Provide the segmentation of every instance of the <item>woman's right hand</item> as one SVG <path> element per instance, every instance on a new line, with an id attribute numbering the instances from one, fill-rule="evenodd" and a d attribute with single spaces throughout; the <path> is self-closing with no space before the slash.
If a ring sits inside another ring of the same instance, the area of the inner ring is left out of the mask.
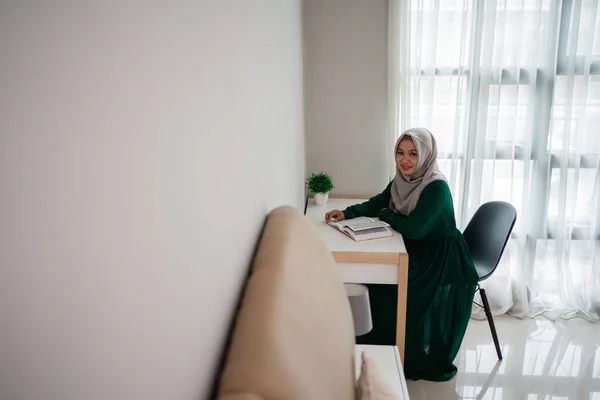
<path id="1" fill-rule="evenodd" d="M 326 213 L 325 216 L 325 220 L 328 224 L 333 219 L 334 219 L 338 222 L 343 220 L 346 218 L 345 217 L 342 211 L 338 210 L 333 210 L 331 211 Z"/>

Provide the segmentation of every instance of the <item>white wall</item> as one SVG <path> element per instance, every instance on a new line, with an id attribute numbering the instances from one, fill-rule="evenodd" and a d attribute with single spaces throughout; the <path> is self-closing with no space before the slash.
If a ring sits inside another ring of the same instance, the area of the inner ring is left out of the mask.
<path id="1" fill-rule="evenodd" d="M 302 94 L 301 13 L 299 0 L 125 2 L 19 1 L 0 2 L 0 373 L 0 400 L 58 399 L 202 399 L 208 393 L 242 281 L 266 212 L 281 203 L 303 206 L 304 154 Z"/>
<path id="2" fill-rule="evenodd" d="M 387 42 L 388 0 L 304 0 L 303 12 L 305 68 L 305 108 L 307 167 L 308 172 L 328 171 L 332 175 L 336 189 L 335 194 L 373 195 L 382 191 L 388 182 L 388 168 L 393 159 L 393 144 L 389 143 L 387 103 Z"/>

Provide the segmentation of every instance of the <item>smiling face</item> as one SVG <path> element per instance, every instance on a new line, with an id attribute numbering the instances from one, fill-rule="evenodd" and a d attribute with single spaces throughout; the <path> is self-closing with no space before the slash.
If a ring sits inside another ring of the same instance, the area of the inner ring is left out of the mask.
<path id="1" fill-rule="evenodd" d="M 408 176 L 413 174 L 416 170 L 418 163 L 418 156 L 413 140 L 409 138 L 406 138 L 401 140 L 396 150 L 396 154 L 395 158 L 397 167 L 404 175 Z"/>

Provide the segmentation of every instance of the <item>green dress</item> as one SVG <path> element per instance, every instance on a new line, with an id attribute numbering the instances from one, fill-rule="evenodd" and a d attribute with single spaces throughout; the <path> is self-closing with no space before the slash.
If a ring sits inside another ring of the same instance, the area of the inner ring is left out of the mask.
<path id="1" fill-rule="evenodd" d="M 353 218 L 362 216 L 377 217 L 389 223 L 393 229 L 402 234 L 409 256 L 409 262 L 404 370 L 406 378 L 417 380 L 446 381 L 453 377 L 458 371 L 453 361 L 457 354 L 466 330 L 478 279 L 471 255 L 462 234 L 456 227 L 452 198 L 447 182 L 435 180 L 424 189 L 414 210 L 407 217 L 390 209 L 391 184 L 380 194 L 363 203 L 346 208 L 343 212 L 346 218 Z M 369 289 L 374 328 L 371 332 L 356 339 L 358 344 L 395 345 L 397 285 L 367 285 Z"/>

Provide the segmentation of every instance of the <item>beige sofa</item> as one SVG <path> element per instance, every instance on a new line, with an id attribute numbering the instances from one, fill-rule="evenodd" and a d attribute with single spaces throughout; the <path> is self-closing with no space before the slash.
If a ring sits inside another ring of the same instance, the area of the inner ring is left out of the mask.
<path id="1" fill-rule="evenodd" d="M 331 255 L 320 240 L 309 222 L 293 207 L 281 207 L 271 212 L 267 220 L 252 267 L 251 273 L 234 328 L 233 336 L 219 384 L 218 395 L 220 399 L 355 399 L 354 353 L 355 349 L 352 317 L 347 297 Z"/>

